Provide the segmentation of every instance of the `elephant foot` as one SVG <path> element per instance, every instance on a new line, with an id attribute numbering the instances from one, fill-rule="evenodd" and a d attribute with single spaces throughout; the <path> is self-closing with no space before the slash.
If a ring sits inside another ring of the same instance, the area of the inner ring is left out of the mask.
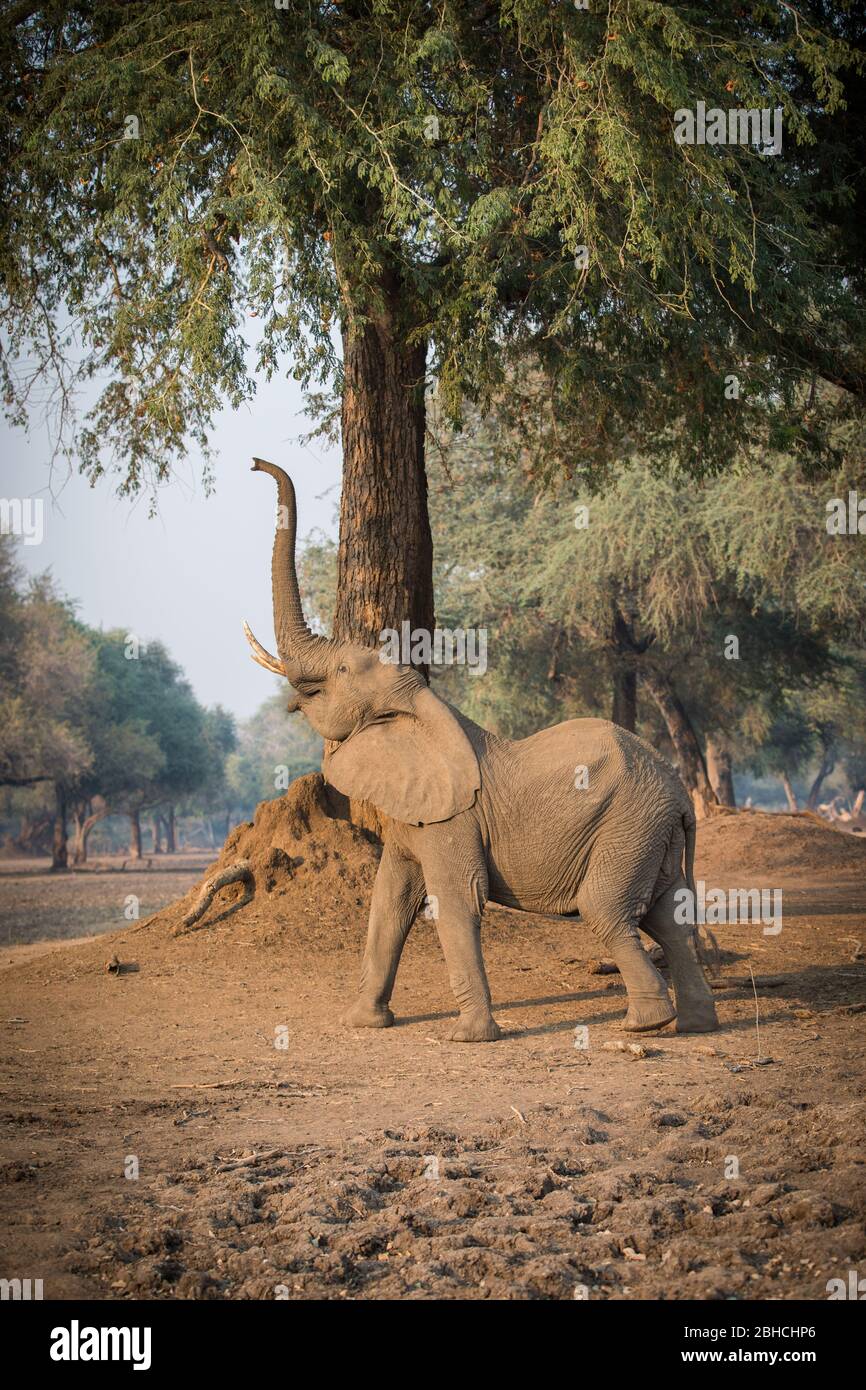
<path id="1" fill-rule="evenodd" d="M 709 1001 L 701 1001 L 696 1004 L 680 1007 L 677 1014 L 676 1033 L 700 1033 L 718 1031 L 719 1024 L 714 1003 L 711 998 Z"/>
<path id="2" fill-rule="evenodd" d="M 498 1025 L 491 1015 L 487 1013 L 461 1015 L 455 1027 L 449 1035 L 449 1040 L 461 1042 L 479 1042 L 494 1041 L 503 1037 L 502 1032 Z"/>
<path id="3" fill-rule="evenodd" d="M 394 1016 L 389 1007 L 373 1005 L 365 1000 L 359 999 L 348 1011 L 344 1016 L 342 1021 L 346 1026 L 356 1028 L 385 1028 L 393 1026 L 395 1021 Z"/>
<path id="4" fill-rule="evenodd" d="M 626 1032 L 642 1032 L 660 1029 L 675 1019 L 677 1015 L 669 999 L 664 996 L 652 996 L 648 998 L 630 1001 L 628 1011 L 622 1026 Z"/>

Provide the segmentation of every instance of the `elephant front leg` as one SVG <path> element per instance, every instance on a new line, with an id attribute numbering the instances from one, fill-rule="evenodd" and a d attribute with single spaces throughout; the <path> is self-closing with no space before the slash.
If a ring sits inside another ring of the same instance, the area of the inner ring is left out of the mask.
<path id="1" fill-rule="evenodd" d="M 403 946 L 424 897 L 424 882 L 420 865 L 385 845 L 373 889 L 367 938 L 357 999 L 343 1018 L 344 1023 L 353 1027 L 384 1028 L 394 1024 L 394 1016 L 390 1008 L 390 1001 Z"/>
<path id="2" fill-rule="evenodd" d="M 481 950 L 480 925 L 482 905 L 474 901 L 465 901 L 450 895 L 444 896 L 432 894 L 430 899 L 435 905 L 437 931 L 446 961 L 451 986 L 460 1010 L 458 1022 L 449 1036 L 452 1041 L 469 1042 L 494 1041 L 501 1037 L 502 1033 L 492 1014 L 490 991 Z"/>

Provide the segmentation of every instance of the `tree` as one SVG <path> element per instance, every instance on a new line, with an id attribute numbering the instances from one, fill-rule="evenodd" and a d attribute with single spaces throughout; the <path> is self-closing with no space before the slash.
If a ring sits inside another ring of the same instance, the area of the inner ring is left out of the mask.
<path id="1" fill-rule="evenodd" d="M 204 450 L 214 410 L 252 395 L 243 346 L 247 316 L 258 319 L 258 370 L 292 370 L 325 411 L 323 426 L 340 424 L 344 458 L 334 635 L 370 642 L 405 619 L 429 631 L 434 621 L 425 461 L 425 376 L 435 376 L 452 420 L 467 400 L 487 404 L 510 364 L 531 357 L 554 410 L 543 438 L 547 465 L 596 470 L 652 440 L 697 472 L 725 462 L 743 439 L 794 438 L 819 460 L 824 452 L 819 403 L 805 422 L 797 387 L 820 379 L 862 393 L 862 276 L 857 266 L 852 177 L 862 143 L 862 113 L 845 109 L 863 28 L 862 8 L 842 3 L 664 6 L 652 0 L 614 0 L 594 12 L 547 0 L 349 0 L 311 5 L 302 0 L 200 11 L 146 0 L 22 0 L 7 7 L 0 28 L 5 87 L 0 257 L 9 340 L 2 385 L 17 421 L 46 373 L 57 379 L 61 436 L 92 479 L 116 463 L 123 492 L 163 480 L 191 438 Z M 699 102 L 783 111 L 784 155 L 763 157 L 747 144 L 678 145 L 674 113 Z M 84 427 L 68 435 L 75 381 L 98 374 L 108 381 Z"/>
<path id="2" fill-rule="evenodd" d="M 117 725 L 135 729 L 152 742 L 157 752 L 150 766 L 131 764 L 127 784 L 118 786 L 111 800 L 112 810 L 127 813 L 131 828 L 130 854 L 137 859 L 142 854 L 141 815 L 144 811 L 174 803 L 197 789 L 208 777 L 212 749 L 207 737 L 205 712 L 196 700 L 178 665 L 172 661 L 162 643 L 155 641 L 142 645 L 131 641 L 120 630 L 107 634 L 100 646 L 100 664 L 109 692 L 109 719 Z"/>
<path id="3" fill-rule="evenodd" d="M 817 486 L 792 459 L 773 455 L 758 463 L 746 457 L 726 474 L 697 483 L 675 468 L 636 462 L 594 495 L 575 482 L 556 481 L 545 490 L 507 465 L 511 431 L 503 424 L 473 422 L 472 430 L 443 443 L 442 461 L 431 465 L 438 611 L 449 628 L 487 628 L 490 672 L 482 681 L 464 668 L 444 677 L 467 714 L 517 737 L 555 720 L 581 713 L 609 715 L 629 703 L 629 723 L 674 752 L 699 812 L 734 797 L 730 759 L 749 760 L 795 696 L 811 711 L 816 736 L 822 701 L 829 701 L 824 724 L 843 719 L 838 691 L 850 649 L 866 634 L 866 539 L 859 535 L 836 536 L 827 532 L 828 498 L 848 495 L 849 480 L 862 468 L 862 442 L 840 432 L 834 442 L 844 455 L 836 473 Z M 623 702 L 623 672 L 635 682 L 633 698 Z M 637 707 L 640 690 L 649 696 L 655 711 Z M 321 571 L 325 554 L 320 547 L 311 557 Z M 715 754 L 715 784 L 706 758 Z"/>
<path id="4" fill-rule="evenodd" d="M 31 787 L 41 783 L 50 784 L 54 800 L 52 867 L 58 870 L 67 868 L 67 811 L 70 788 L 92 765 L 93 753 L 82 725 L 82 714 L 94 677 L 93 653 L 86 631 L 76 621 L 70 604 L 59 596 L 49 575 L 33 580 L 23 595 L 15 586 L 21 580 L 10 557 L 11 548 L 6 538 L 0 536 L 0 553 L 5 557 L 0 573 L 0 603 L 13 640 L 0 643 L 0 786 Z"/>
<path id="5" fill-rule="evenodd" d="M 279 796 L 296 777 L 318 769 L 321 765 L 322 741 L 299 714 L 286 718 L 284 694 L 277 693 L 264 702 L 257 712 L 240 726 L 237 746 L 228 759 L 226 769 L 226 817 L 230 812 L 250 816 L 258 802 Z"/>
<path id="6" fill-rule="evenodd" d="M 185 797 L 185 809 L 198 811 L 209 820 L 217 811 L 222 811 L 226 818 L 223 839 L 228 833 L 231 807 L 235 804 L 232 799 L 232 789 L 228 774 L 229 762 L 238 745 L 238 733 L 234 717 L 219 705 L 205 711 L 204 730 L 206 775 L 193 793 Z"/>
<path id="7" fill-rule="evenodd" d="M 108 652 L 123 637 L 120 633 L 106 634 L 93 634 L 97 657 L 97 675 L 85 715 L 92 760 L 86 772 L 75 780 L 70 797 L 75 832 L 72 862 L 79 864 L 86 862 L 89 835 L 99 822 L 119 809 L 144 786 L 151 786 L 165 767 L 165 755 L 156 736 L 147 730 L 144 720 L 118 708 L 121 700 L 106 668 Z"/>

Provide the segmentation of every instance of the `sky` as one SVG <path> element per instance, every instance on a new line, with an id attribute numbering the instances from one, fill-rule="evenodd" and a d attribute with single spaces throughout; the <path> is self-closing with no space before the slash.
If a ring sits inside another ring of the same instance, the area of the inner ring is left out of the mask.
<path id="1" fill-rule="evenodd" d="M 77 615 L 91 627 L 122 628 L 143 640 L 160 639 L 183 670 L 202 704 L 220 704 L 245 719 L 280 685 L 278 681 L 251 661 L 241 623 L 246 619 L 263 645 L 274 651 L 270 593 L 270 560 L 277 498 L 271 478 L 249 472 L 253 454 L 283 466 L 294 479 L 298 500 L 300 538 L 317 528 L 336 535 L 334 516 L 339 497 L 341 455 L 317 441 L 305 447 L 297 440 L 311 428 L 298 382 L 275 378 L 269 383 L 259 378 L 256 398 L 236 411 L 226 410 L 216 421 L 210 436 L 214 451 L 215 492 L 206 497 L 201 482 L 201 459 L 193 449 L 175 480 L 159 491 L 157 516 L 149 518 L 148 497 L 118 499 L 111 476 L 92 486 L 77 473 L 67 477 L 64 463 L 50 470 L 51 439 L 45 421 L 34 416 L 29 433 L 0 424 L 0 498 L 43 498 L 44 536 L 39 544 L 18 545 L 19 559 L 28 573 L 51 571 L 61 590 L 76 602 Z"/>

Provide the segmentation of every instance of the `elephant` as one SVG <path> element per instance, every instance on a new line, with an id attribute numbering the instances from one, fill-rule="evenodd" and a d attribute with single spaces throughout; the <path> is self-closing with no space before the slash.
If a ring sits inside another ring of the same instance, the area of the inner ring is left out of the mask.
<path id="1" fill-rule="evenodd" d="M 343 1021 L 354 1027 L 383 1028 L 395 1023 L 390 1002 L 403 946 L 420 909 L 433 916 L 460 1014 L 450 1039 L 462 1042 L 492 1041 L 503 1035 L 493 1015 L 480 938 L 481 915 L 487 901 L 524 911 L 584 918 L 620 971 L 629 999 L 623 1028 L 637 1034 L 676 1022 L 677 1031 L 706 1032 L 718 1027 L 714 1003 L 697 954 L 694 929 L 678 920 L 676 893 L 694 886 L 695 817 L 687 792 L 672 767 L 645 741 L 615 724 L 595 717 L 569 720 L 514 742 L 487 731 L 433 693 L 419 670 L 387 660 L 376 649 L 312 633 L 303 616 L 295 563 L 296 501 L 291 478 L 277 466 L 256 458 L 252 470 L 269 473 L 278 484 L 278 522 L 272 557 L 273 612 L 278 658 L 270 654 L 244 625 L 254 661 L 288 680 L 295 693 L 287 709 L 300 710 L 325 741 L 323 778 L 346 797 L 371 803 L 383 816 L 383 849 L 374 885 L 358 995 Z M 663 948 L 673 983 L 673 1005 L 664 980 L 639 941 L 638 927 Z"/>

